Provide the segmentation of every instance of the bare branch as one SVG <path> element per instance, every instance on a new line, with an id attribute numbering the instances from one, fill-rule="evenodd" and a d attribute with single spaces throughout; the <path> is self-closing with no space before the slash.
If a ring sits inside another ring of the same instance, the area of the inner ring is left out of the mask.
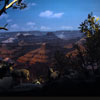
<path id="1" fill-rule="evenodd" d="M 7 10 L 9 8 L 12 7 L 13 4 L 19 1 L 18 0 L 14 0 L 11 3 L 8 4 L 9 0 L 5 0 L 5 3 L 2 9 L 0 10 L 0 17 L 2 15 L 2 13 L 4 13 L 6 9 Z M 8 5 L 7 5 L 8 4 Z"/>
<path id="2" fill-rule="evenodd" d="M 8 31 L 8 29 L 4 27 L 0 27 L 0 30 L 4 30 Z"/>
<path id="3" fill-rule="evenodd" d="M 0 11 L 0 16 L 5 12 L 5 8 L 9 0 L 5 0 L 5 3 L 3 7 Z"/>
<path id="4" fill-rule="evenodd" d="M 9 0 L 5 0 L 5 2 L 3 8 L 0 10 L 0 17 L 3 13 L 6 13 L 6 10 L 9 8 L 12 7 L 14 3 L 16 3 L 16 5 L 22 6 L 20 7 L 20 9 L 24 9 L 26 6 L 24 3 L 21 3 L 22 0 L 14 0 L 12 2 L 9 3 Z M 7 28 L 5 28 L 8 24 L 5 25 L 4 27 L 0 27 L 0 31 L 1 29 L 8 30 Z M 1 2 L 2 0 L 0 0 Z M 17 2 L 17 3 L 16 2 Z"/>
<path id="5" fill-rule="evenodd" d="M 14 0 L 4 8 L 6 9 L 10 8 L 13 4 L 17 2 L 19 0 Z"/>

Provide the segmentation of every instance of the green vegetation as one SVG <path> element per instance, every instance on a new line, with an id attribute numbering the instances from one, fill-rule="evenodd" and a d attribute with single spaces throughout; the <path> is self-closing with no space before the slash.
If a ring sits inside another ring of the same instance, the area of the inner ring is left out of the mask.
<path id="1" fill-rule="evenodd" d="M 100 28 L 99 21 L 98 23 L 99 18 L 96 19 L 91 12 L 91 14 L 90 14 L 88 14 L 88 18 L 80 25 L 81 32 L 85 35 L 86 43 L 84 44 L 85 48 L 85 62 L 86 64 L 90 64 L 92 67 L 93 72 L 94 70 L 94 66 L 96 65 L 98 68 L 100 64 Z"/>
<path id="2" fill-rule="evenodd" d="M 64 55 L 60 52 L 56 52 L 55 57 L 55 61 L 54 59 L 53 66 L 55 67 L 52 67 L 61 73 L 64 73 L 60 75 L 63 76 L 66 74 L 66 75 L 70 75 L 71 73 L 70 69 L 71 70 L 75 71 L 75 70 L 79 73 L 76 75 L 79 75 L 78 78 L 80 77 L 82 80 L 83 76 L 84 76 L 84 79 L 87 79 L 87 77 L 94 78 L 94 77 L 97 73 L 96 72 L 98 71 L 100 75 L 99 69 L 100 67 L 100 31 L 99 18 L 95 18 L 92 13 L 90 14 L 88 14 L 88 18 L 85 21 L 81 23 L 79 29 L 80 27 L 80 31 L 84 34 L 85 43 L 82 44 L 82 46 L 85 48 L 83 49 L 79 46 L 81 45 L 76 44 L 75 43 L 74 47 L 78 52 L 76 56 L 74 58 L 70 53 L 69 57 L 65 57 L 65 55 Z M 82 75 L 83 73 L 84 75 Z"/>

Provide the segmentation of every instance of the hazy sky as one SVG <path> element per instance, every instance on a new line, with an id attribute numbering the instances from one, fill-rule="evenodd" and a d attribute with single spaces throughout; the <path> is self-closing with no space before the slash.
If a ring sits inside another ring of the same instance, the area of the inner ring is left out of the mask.
<path id="1" fill-rule="evenodd" d="M 1 16 L 0 17 L 0 26 L 2 26 L 6 24 L 7 23 L 9 23 L 7 27 L 9 30 L 10 31 L 26 31 L 39 30 L 43 31 L 60 30 L 74 30 L 78 29 L 80 23 L 86 19 L 89 12 L 90 13 L 92 11 L 95 17 L 96 16 L 100 16 L 100 0 L 24 0 L 28 5 L 28 7 L 26 9 L 22 10 L 15 10 L 11 8 L 7 10 L 7 14 L 8 15 L 4 14 Z"/>

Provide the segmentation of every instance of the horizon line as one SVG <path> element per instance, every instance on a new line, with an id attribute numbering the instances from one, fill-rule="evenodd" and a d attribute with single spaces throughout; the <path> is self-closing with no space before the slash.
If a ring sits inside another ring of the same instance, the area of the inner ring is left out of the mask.
<path id="1" fill-rule="evenodd" d="M 77 29 L 78 30 L 54 30 L 48 31 L 50 30 L 46 31 L 40 30 L 35 30 L 23 31 L 4 31 L 0 32 L 1 33 L 7 33 L 12 32 L 10 33 L 17 32 L 37 32 L 35 31 L 40 32 L 51 32 L 64 31 L 81 31 Z"/>

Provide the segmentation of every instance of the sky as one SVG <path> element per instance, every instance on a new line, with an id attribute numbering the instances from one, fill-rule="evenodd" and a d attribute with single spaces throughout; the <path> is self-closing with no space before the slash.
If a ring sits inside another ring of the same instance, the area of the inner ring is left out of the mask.
<path id="1" fill-rule="evenodd" d="M 43 31 L 49 31 L 66 30 L 77 30 L 79 26 L 87 17 L 89 13 L 93 12 L 93 15 L 97 17 L 99 17 L 100 15 L 100 9 L 99 4 L 100 6 L 100 0 L 25 0 L 23 1 L 27 4 L 27 8 L 26 8 L 23 10 L 21 10 L 17 9 L 17 10 L 10 8 L 7 10 L 7 14 L 2 14 L 4 15 L 0 16 L 0 26 L 4 26 L 7 22 L 8 24 L 7 29 L 8 27 L 9 31 L 32 31 L 36 30 Z"/>

